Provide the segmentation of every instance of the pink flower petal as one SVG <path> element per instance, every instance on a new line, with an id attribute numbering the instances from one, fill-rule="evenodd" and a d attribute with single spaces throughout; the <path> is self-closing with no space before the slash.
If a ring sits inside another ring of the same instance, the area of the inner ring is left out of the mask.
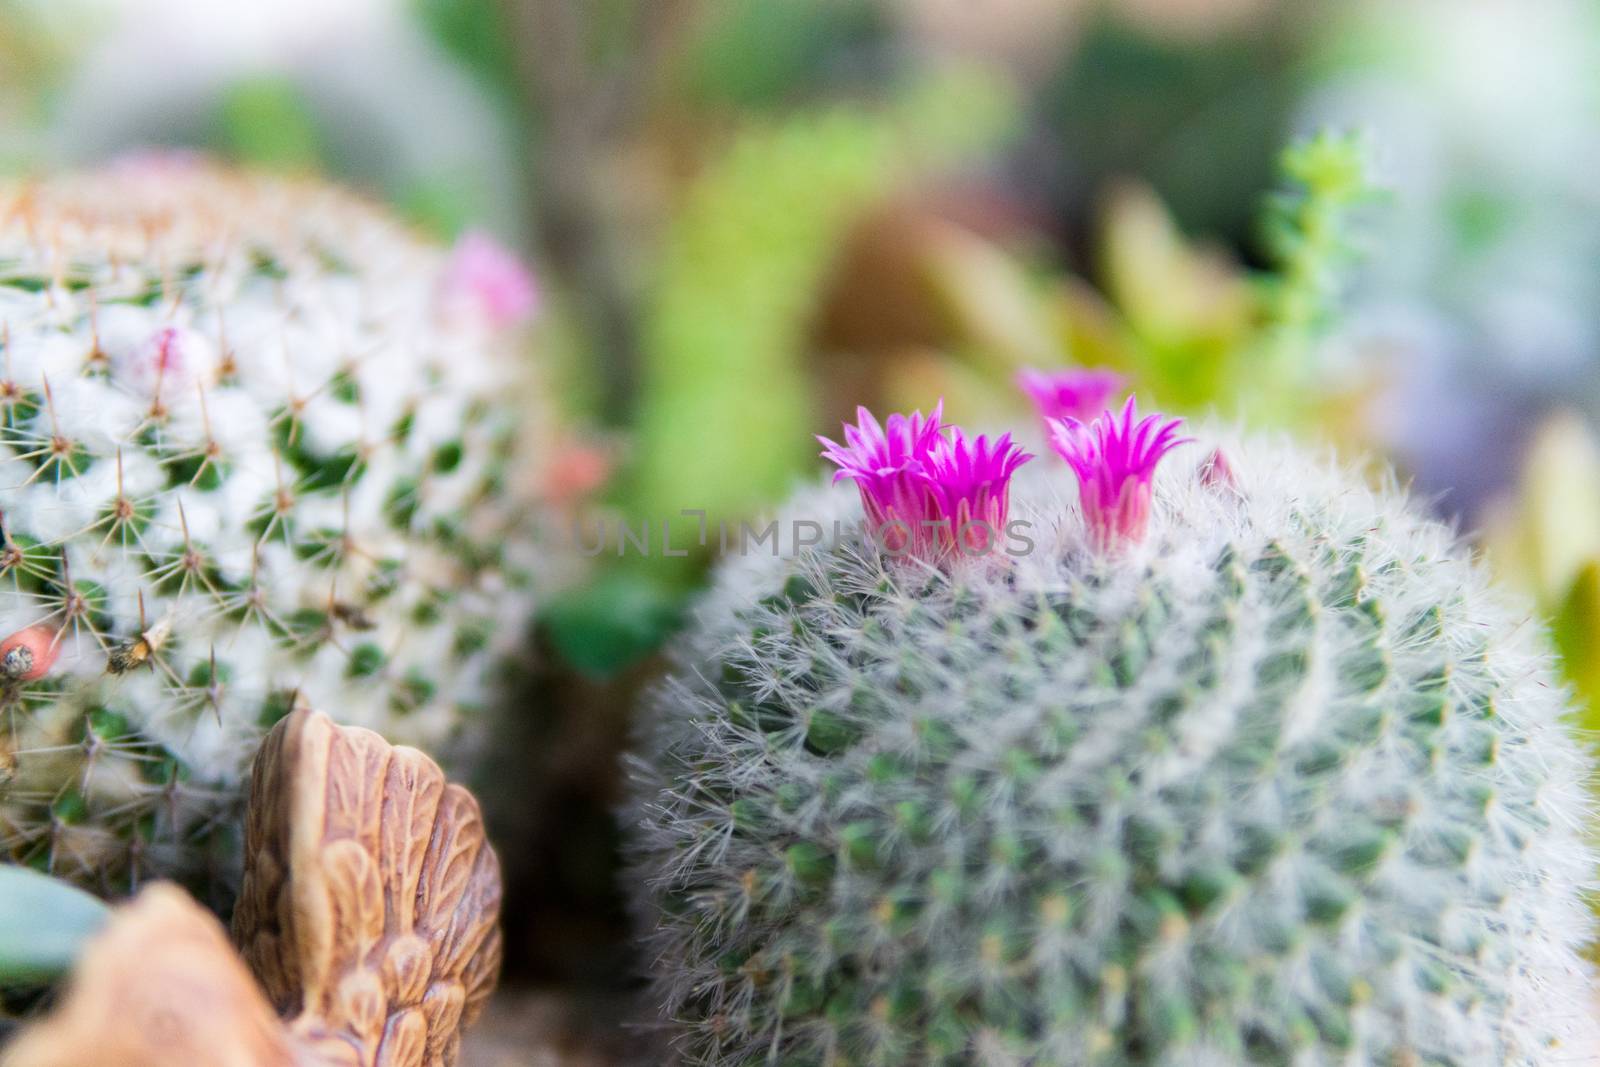
<path id="1" fill-rule="evenodd" d="M 1030 398 L 1043 419 L 1073 418 L 1086 421 L 1095 417 L 1111 403 L 1113 398 L 1124 386 L 1124 376 L 1108 370 L 1074 368 L 1054 371 L 1023 370 L 1017 376 L 1017 384 Z"/>
<path id="2" fill-rule="evenodd" d="M 540 302 L 540 292 L 533 275 L 516 255 L 484 231 L 473 230 L 460 235 L 447 266 L 444 288 L 450 297 L 471 303 L 497 330 L 526 323 L 537 312 Z"/>
<path id="3" fill-rule="evenodd" d="M 961 429 L 942 425 L 942 403 L 930 414 L 892 415 L 883 426 L 864 407 L 857 410 L 857 426 L 844 426 L 845 445 L 820 436 L 824 457 L 839 467 L 835 481 L 847 478 L 856 481 L 871 532 L 890 555 L 910 555 L 927 562 L 942 564 L 959 555 L 986 555 L 997 549 L 1007 521 L 1010 477 L 1030 456 L 1005 435 L 993 440 L 981 435 L 970 439 Z"/>
<path id="4" fill-rule="evenodd" d="M 1138 421 L 1135 399 L 1130 395 L 1119 416 L 1108 410 L 1088 425 L 1075 418 L 1049 420 L 1052 447 L 1073 470 L 1079 481 L 1080 497 L 1092 544 L 1099 551 L 1110 552 L 1143 540 L 1148 530 L 1153 478 L 1158 464 L 1171 450 L 1192 440 L 1175 436 L 1183 421 L 1152 414 Z"/>

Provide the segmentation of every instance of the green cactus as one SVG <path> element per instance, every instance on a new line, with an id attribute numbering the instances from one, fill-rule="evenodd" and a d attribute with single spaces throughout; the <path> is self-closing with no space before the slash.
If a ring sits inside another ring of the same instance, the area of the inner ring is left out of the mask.
<path id="1" fill-rule="evenodd" d="M 1224 463 L 1191 450 L 1157 475 L 1148 538 L 1125 552 L 1097 552 L 1059 464 L 1036 462 L 1012 486 L 1011 514 L 1029 522 L 1034 549 L 1007 561 L 939 566 L 894 560 L 859 527 L 848 491 L 802 495 L 778 529 L 798 517 L 843 530 L 813 547 L 754 548 L 725 566 L 661 691 L 637 759 L 634 861 L 657 1003 L 678 1062 L 707 1065 L 1226 1065 L 1563 1064 L 1598 1048 L 1589 974 L 1579 955 L 1592 927 L 1581 898 L 1593 865 L 1582 827 L 1586 763 L 1560 721 L 1567 708 L 1538 632 L 1494 594 L 1445 529 L 1425 519 L 1402 497 L 1274 443 L 1233 444 Z"/>
<path id="2" fill-rule="evenodd" d="M 523 401 L 509 320 L 533 299 L 528 279 L 476 239 L 453 259 L 424 244 L 361 200 L 315 183 L 251 177 L 171 154 L 128 159 L 98 173 L 0 189 L 0 635 L 7 634 L 0 683 L 0 854 L 105 892 L 163 874 L 223 886 L 238 862 L 232 836 L 242 777 L 260 735 L 298 702 L 463 759 L 480 741 L 469 724 L 493 692 L 492 666 L 531 612 L 533 487 L 513 464 L 541 421 L 532 393 Z"/>

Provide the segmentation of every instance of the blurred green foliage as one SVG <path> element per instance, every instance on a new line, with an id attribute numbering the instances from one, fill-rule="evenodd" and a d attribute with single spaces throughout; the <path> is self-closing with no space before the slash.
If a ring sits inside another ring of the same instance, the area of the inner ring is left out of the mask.
<path id="1" fill-rule="evenodd" d="M 859 0 L 835 0 L 818 4 L 815 0 L 761 0 L 757 2 L 734 2 L 715 14 L 690 47 L 685 61 L 687 88 L 699 101 L 748 109 L 767 109 L 796 102 L 797 95 L 815 95 L 819 87 L 833 86 L 844 76 L 860 76 L 861 70 L 849 70 L 852 59 L 863 65 L 868 47 L 881 41 L 887 31 L 878 5 Z"/>
<path id="2" fill-rule="evenodd" d="M 217 145 L 231 158 L 258 168 L 291 172 L 309 172 L 317 169 L 323 158 L 322 140 L 309 104 L 301 90 L 286 76 L 263 76 L 237 81 L 227 88 L 216 108 Z"/>
<path id="3" fill-rule="evenodd" d="M 737 521 L 782 495 L 812 463 L 812 385 L 807 378 L 805 342 L 823 282 L 851 225 L 900 183 L 927 176 L 993 146 L 1010 126 L 1011 99 L 998 85 L 985 79 L 952 75 L 916 86 L 882 109 L 847 104 L 746 126 L 694 181 L 669 225 L 643 314 L 644 368 L 637 428 L 637 457 L 628 497 L 631 512 L 658 521 L 685 508 L 704 508 L 715 518 Z"/>
<path id="4" fill-rule="evenodd" d="M 1596 556 L 1582 565 L 1552 616 L 1552 633 L 1562 660 L 1564 672 L 1581 704 L 1580 726 L 1592 737 L 1600 728 L 1600 544 L 1596 544 Z"/>
<path id="5" fill-rule="evenodd" d="M 605 678 L 655 652 L 679 624 L 686 606 L 683 589 L 659 581 L 647 571 L 633 565 L 602 570 L 591 583 L 558 597 L 541 612 L 541 620 L 552 645 L 563 661 L 588 678 Z"/>
<path id="6" fill-rule="evenodd" d="M 1357 210 L 1380 196 L 1372 182 L 1369 150 L 1359 135 L 1323 132 L 1290 145 L 1280 155 L 1279 168 L 1286 187 L 1269 198 L 1263 217 L 1264 246 L 1273 269 L 1256 277 L 1265 319 L 1260 354 L 1265 378 L 1250 370 L 1250 381 L 1263 382 L 1272 401 L 1281 406 L 1280 422 L 1306 415 L 1303 399 L 1316 370 L 1310 345 L 1335 320 L 1351 266 L 1360 254 L 1353 224 Z"/>
<path id="7" fill-rule="evenodd" d="M 474 73 L 489 89 L 508 101 L 517 97 L 517 68 L 516 38 L 507 16 L 508 6 L 503 0 L 412 0 L 418 19 L 424 28 L 466 68 Z"/>
<path id="8" fill-rule="evenodd" d="M 1581 416 L 1569 411 L 1551 416 L 1539 430 L 1526 456 L 1517 493 L 1490 520 L 1484 537 L 1491 563 L 1501 577 L 1533 598 L 1543 615 L 1550 620 L 1551 633 L 1582 711 L 1580 722 L 1585 731 L 1600 731 L 1600 442 Z"/>
<path id="9" fill-rule="evenodd" d="M 69 71 L 75 20 L 71 14 L 21 0 L 0 0 L 0 173 L 27 168 L 37 163 L 35 138 L 45 117 L 47 103 Z"/>
<path id="10" fill-rule="evenodd" d="M 1251 191 L 1263 188 L 1273 179 L 1273 154 L 1281 144 L 1295 101 L 1302 32 L 1292 18 L 1270 19 L 1271 28 L 1253 26 L 1220 35 L 1157 37 L 1096 5 L 1094 19 L 1085 29 L 1077 51 L 1060 63 L 1057 75 L 1040 91 L 1037 109 L 1059 152 L 1059 172 L 1053 178 L 1065 195 L 1062 210 L 1081 210 L 1107 182 L 1135 174 L 1150 185 L 1187 225 L 1225 239 L 1243 240 L 1256 216 Z"/>
<path id="11" fill-rule="evenodd" d="M 1354 210 L 1374 195 L 1366 150 L 1359 137 L 1324 133 L 1290 144 L 1279 156 L 1280 186 L 1260 212 L 1269 269 L 1245 274 L 1216 254 L 1196 250 L 1178 234 L 1169 217 L 1153 202 L 1129 204 L 1111 218 L 1104 257 L 1107 293 L 1128 327 L 1130 366 L 1140 384 L 1164 402 L 1191 411 L 1235 411 L 1253 424 L 1311 430 L 1321 387 L 1314 343 L 1331 321 L 1354 256 Z"/>
<path id="12" fill-rule="evenodd" d="M 969 347 L 980 350 L 1002 347 L 1006 363 L 1109 365 L 1129 375 L 1134 387 L 1165 408 L 1195 413 L 1219 410 L 1258 425 L 1316 432 L 1318 405 L 1327 386 L 1317 366 L 1316 341 L 1330 321 L 1354 258 L 1357 209 L 1373 195 L 1365 149 L 1357 137 L 1322 134 L 1290 145 L 1280 156 L 1281 190 L 1269 197 L 1260 215 L 1266 236 L 1268 269 L 1249 272 L 1222 248 L 1209 248 L 1185 238 L 1163 203 L 1143 185 L 1123 184 L 1108 200 L 1097 254 L 1099 291 L 1060 273 L 1045 286 L 1019 263 L 1004 270 L 991 247 L 975 240 L 963 249 L 947 244 L 933 271 Z"/>
<path id="13" fill-rule="evenodd" d="M 256 168 L 286 173 L 315 173 L 338 169 L 336 155 L 320 125 L 312 103 L 300 86 L 286 76 L 264 75 L 242 79 L 227 86 L 217 103 L 209 140 L 214 150 L 225 157 Z M 402 217 L 441 240 L 448 240 L 480 218 L 483 193 L 473 175 L 419 174 L 388 191 Z"/>
<path id="14" fill-rule="evenodd" d="M 1302 336 L 1328 323 L 1336 309 L 1344 268 L 1356 252 L 1345 223 L 1351 210 L 1374 197 L 1367 150 L 1358 137 L 1324 132 L 1291 145 L 1280 155 L 1279 168 L 1289 187 L 1270 198 L 1264 217 L 1265 246 L 1275 269 L 1262 280 L 1269 320 L 1280 330 Z"/>

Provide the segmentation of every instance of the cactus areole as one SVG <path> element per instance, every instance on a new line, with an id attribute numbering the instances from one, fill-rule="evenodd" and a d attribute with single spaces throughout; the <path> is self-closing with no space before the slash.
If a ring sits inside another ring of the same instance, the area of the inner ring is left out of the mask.
<path id="1" fill-rule="evenodd" d="M 155 875 L 236 876 L 241 779 L 263 733 L 295 706 L 311 706 L 445 757 L 473 746 L 472 715 L 491 698 L 493 661 L 531 611 L 528 518 L 535 510 L 519 458 L 541 416 L 523 401 L 511 321 L 531 311 L 532 281 L 477 234 L 453 255 L 429 246 L 358 198 L 317 183 L 237 174 L 189 156 L 138 156 L 95 173 L 0 187 L 0 635 L 0 808 L 0 855 L 103 890 L 123 890 Z"/>
<path id="2" fill-rule="evenodd" d="M 1582 897 L 1595 859 L 1582 833 L 1588 764 L 1562 725 L 1565 704 L 1534 624 L 1499 600 L 1448 530 L 1424 518 L 1399 494 L 1284 446 L 1247 439 L 1180 449 L 1174 422 L 1136 418 L 1130 407 L 1053 427 L 1058 460 L 991 466 L 983 496 L 1031 529 L 1032 551 L 962 558 L 935 536 L 912 553 L 887 552 L 874 508 L 944 515 L 937 455 L 968 439 L 922 417 L 863 422 L 829 450 L 869 506 L 836 488 L 803 493 L 789 514 L 845 529 L 829 543 L 728 561 L 678 651 L 677 670 L 655 695 L 635 762 L 634 865 L 665 1041 L 679 1062 L 708 1065 L 1182 1065 L 1551 1065 L 1585 1061 L 1597 1049 L 1592 986 L 1580 952 L 1592 929 Z"/>

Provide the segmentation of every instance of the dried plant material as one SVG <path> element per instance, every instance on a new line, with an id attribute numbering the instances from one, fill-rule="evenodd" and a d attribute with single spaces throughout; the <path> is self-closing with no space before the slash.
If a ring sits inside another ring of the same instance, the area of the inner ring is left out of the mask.
<path id="1" fill-rule="evenodd" d="M 319 1053 L 319 1062 L 365 1067 L 445 1067 L 457 1061 L 460 1028 L 475 1019 L 495 982 L 502 950 L 498 919 L 501 890 L 498 859 L 486 842 L 477 802 L 465 788 L 447 783 L 434 761 L 415 749 L 392 746 L 370 730 L 337 726 L 324 715 L 300 711 L 280 723 L 268 737 L 254 765 L 246 840 L 247 870 L 233 925 L 236 941 L 291 1031 Z"/>
<path id="2" fill-rule="evenodd" d="M 336 725 L 324 715 L 304 710 L 288 715 L 267 737 L 253 767 L 244 887 L 232 921 L 238 953 L 217 921 L 174 886 L 157 883 L 122 908 L 80 963 L 65 1003 L 47 1021 L 29 1031 L 3 1062 L 9 1067 L 452 1067 L 458 1060 L 461 1029 L 476 1018 L 495 983 L 501 958 L 499 862 L 486 840 L 477 802 L 466 789 L 448 783 L 437 764 L 416 749 L 392 746 L 372 731 Z"/>

